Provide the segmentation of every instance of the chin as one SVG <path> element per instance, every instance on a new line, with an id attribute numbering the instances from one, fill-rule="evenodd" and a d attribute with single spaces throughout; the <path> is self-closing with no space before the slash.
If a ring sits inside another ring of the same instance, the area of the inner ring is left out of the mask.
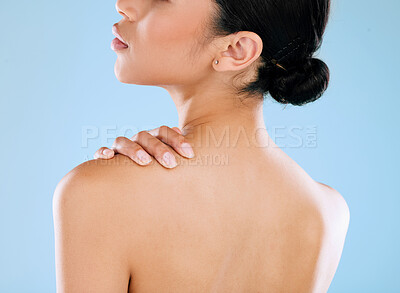
<path id="1" fill-rule="evenodd" d="M 129 77 L 129 75 L 126 71 L 121 68 L 118 63 L 116 63 L 114 69 L 114 73 L 117 79 L 122 83 L 130 84 L 132 83 Z"/>
<path id="2" fill-rule="evenodd" d="M 151 85 L 142 80 L 138 79 L 134 79 L 133 77 L 128 74 L 124 74 L 121 72 L 115 70 L 115 75 L 119 82 L 126 84 L 139 85 Z"/>
<path id="3" fill-rule="evenodd" d="M 165 80 L 164 76 L 159 76 L 156 74 L 142 70 L 138 67 L 132 65 L 130 66 L 126 63 L 121 62 L 117 61 L 114 67 L 114 72 L 115 76 L 120 83 L 139 85 L 152 86 L 156 86 L 160 84 L 165 84 Z"/>

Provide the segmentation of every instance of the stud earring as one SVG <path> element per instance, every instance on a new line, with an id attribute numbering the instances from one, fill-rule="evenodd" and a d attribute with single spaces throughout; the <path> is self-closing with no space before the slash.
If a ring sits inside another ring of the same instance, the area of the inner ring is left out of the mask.
<path id="1" fill-rule="evenodd" d="M 219 61 L 217 60 L 216 59 L 215 64 L 219 64 Z"/>

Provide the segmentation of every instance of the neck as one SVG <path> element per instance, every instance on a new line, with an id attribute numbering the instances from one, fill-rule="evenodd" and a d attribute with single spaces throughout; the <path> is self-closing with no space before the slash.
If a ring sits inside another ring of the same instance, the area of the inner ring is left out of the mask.
<path id="1" fill-rule="evenodd" d="M 200 143 L 203 144 L 205 138 L 208 142 L 214 139 L 217 141 L 223 139 L 227 140 L 227 146 L 248 146 L 263 144 L 271 142 L 266 129 L 263 116 L 263 101 L 262 97 L 255 98 L 251 97 L 241 100 L 237 96 L 224 93 L 202 91 L 201 94 L 197 93 L 180 91 L 175 87 L 173 91 L 170 87 L 168 90 L 176 106 L 179 117 L 179 127 L 186 138 L 196 144 Z"/>

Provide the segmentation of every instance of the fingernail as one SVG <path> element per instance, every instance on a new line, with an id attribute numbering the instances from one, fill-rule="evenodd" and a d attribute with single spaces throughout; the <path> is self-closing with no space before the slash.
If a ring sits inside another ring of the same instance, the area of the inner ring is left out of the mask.
<path id="1" fill-rule="evenodd" d="M 113 155 L 114 152 L 112 150 L 108 149 L 104 149 L 103 152 L 104 155 L 109 156 Z"/>
<path id="2" fill-rule="evenodd" d="M 143 164 L 147 164 L 150 163 L 151 159 L 151 158 L 147 153 L 142 150 L 138 150 L 136 154 L 139 159 Z"/>
<path id="3" fill-rule="evenodd" d="M 192 148 L 190 144 L 188 143 L 182 143 L 181 146 L 182 151 L 187 157 L 192 158 L 194 157 L 194 153 Z"/>
<path id="4" fill-rule="evenodd" d="M 174 156 L 170 153 L 168 152 L 163 155 L 163 159 L 162 159 L 164 163 L 167 167 L 172 168 L 176 166 L 177 164 L 177 163 Z"/>

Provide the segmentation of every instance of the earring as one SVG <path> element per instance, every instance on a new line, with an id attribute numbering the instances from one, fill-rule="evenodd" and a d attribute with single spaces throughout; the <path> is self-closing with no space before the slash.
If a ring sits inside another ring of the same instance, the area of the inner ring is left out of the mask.
<path id="1" fill-rule="evenodd" d="M 217 60 L 216 59 L 215 64 L 219 64 L 219 61 Z"/>

